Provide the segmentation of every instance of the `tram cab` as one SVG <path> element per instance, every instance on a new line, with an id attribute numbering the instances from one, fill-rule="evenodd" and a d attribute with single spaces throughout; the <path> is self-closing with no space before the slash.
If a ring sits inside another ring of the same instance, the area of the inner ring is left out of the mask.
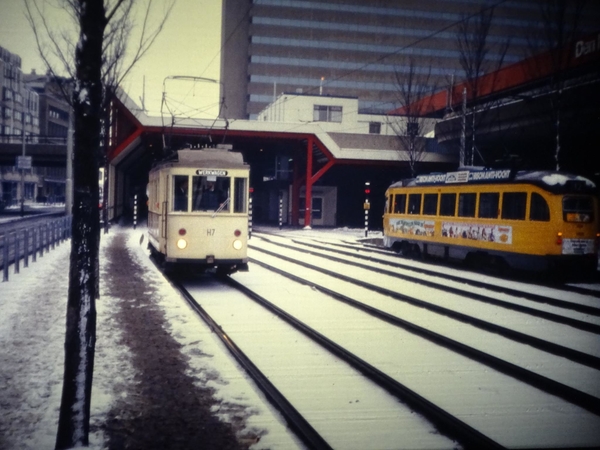
<path id="1" fill-rule="evenodd" d="M 216 268 L 218 273 L 227 274 L 248 269 L 247 260 L 249 180 L 249 167 L 243 160 L 241 153 L 231 151 L 227 148 L 178 149 L 176 159 L 162 162 L 152 169 L 149 176 L 148 193 L 149 200 L 148 227 L 149 248 L 154 256 L 170 269 L 179 265 L 192 265 L 202 270 Z"/>

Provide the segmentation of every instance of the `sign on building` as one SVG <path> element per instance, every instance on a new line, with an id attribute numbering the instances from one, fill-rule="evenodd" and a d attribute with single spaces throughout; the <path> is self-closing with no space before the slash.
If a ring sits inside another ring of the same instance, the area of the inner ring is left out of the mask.
<path id="1" fill-rule="evenodd" d="M 32 168 L 32 157 L 30 156 L 17 156 L 17 162 L 16 164 L 18 169 L 23 170 L 28 170 Z"/>

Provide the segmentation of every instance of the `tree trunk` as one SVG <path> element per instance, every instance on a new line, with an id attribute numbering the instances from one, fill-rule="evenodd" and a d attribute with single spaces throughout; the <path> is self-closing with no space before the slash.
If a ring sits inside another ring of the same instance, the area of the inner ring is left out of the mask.
<path id="1" fill-rule="evenodd" d="M 96 329 L 96 318 L 95 301 L 99 293 L 99 241 L 100 237 L 98 204 L 99 196 L 98 175 L 101 129 L 102 82 L 101 77 L 103 36 L 106 20 L 103 0 L 79 0 L 80 24 L 80 38 L 75 55 L 75 84 L 72 96 L 74 116 L 74 148 L 73 171 L 74 185 L 71 254 L 70 260 L 65 349 L 65 363 L 62 395 L 56 444 L 56 449 L 65 449 L 88 444 L 91 395 Z"/>

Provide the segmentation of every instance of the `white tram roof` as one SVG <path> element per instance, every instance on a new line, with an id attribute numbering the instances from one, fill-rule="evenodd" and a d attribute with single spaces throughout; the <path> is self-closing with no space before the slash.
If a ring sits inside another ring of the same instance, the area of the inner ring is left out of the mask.
<path id="1" fill-rule="evenodd" d="M 393 183 L 390 188 L 398 187 L 467 184 L 525 183 L 538 185 L 550 191 L 569 189 L 578 184 L 582 190 L 593 190 L 597 186 L 592 181 L 584 177 L 562 172 L 548 171 L 516 171 L 509 169 L 489 169 L 466 167 L 459 171 L 443 173 L 436 173 L 425 175 L 419 175 L 415 178 L 407 179 Z"/>
<path id="2" fill-rule="evenodd" d="M 249 169 L 248 164 L 244 162 L 242 153 L 230 151 L 228 148 L 217 148 L 189 149 L 183 149 L 177 150 L 177 160 L 168 160 L 160 163 L 156 167 L 162 167 L 176 165 L 180 167 L 200 167 L 224 169 Z"/>

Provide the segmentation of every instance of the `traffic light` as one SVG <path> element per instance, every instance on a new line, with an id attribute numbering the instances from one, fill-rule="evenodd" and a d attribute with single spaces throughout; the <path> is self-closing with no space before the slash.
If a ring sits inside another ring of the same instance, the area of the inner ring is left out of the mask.
<path id="1" fill-rule="evenodd" d="M 365 182 L 365 187 L 364 191 L 366 195 L 369 195 L 371 191 L 370 188 L 370 182 Z"/>

